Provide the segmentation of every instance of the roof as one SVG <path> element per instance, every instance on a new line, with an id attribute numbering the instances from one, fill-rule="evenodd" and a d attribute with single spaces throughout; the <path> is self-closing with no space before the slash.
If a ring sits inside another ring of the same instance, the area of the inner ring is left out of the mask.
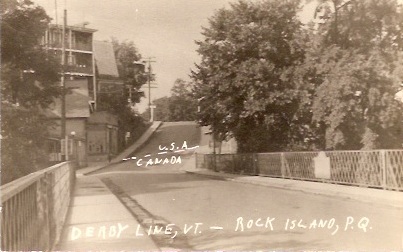
<path id="1" fill-rule="evenodd" d="M 69 30 L 69 29 L 75 31 L 83 32 L 88 33 L 93 33 L 97 31 L 96 29 L 88 28 L 84 26 L 66 26 L 66 29 Z M 50 24 L 49 27 L 51 28 L 58 29 L 62 30 L 63 29 L 63 25 L 57 24 Z"/>
<path id="2" fill-rule="evenodd" d="M 66 87 L 70 88 L 70 92 L 66 96 L 66 118 L 86 118 L 90 116 L 90 111 L 89 102 L 91 99 L 89 96 L 87 87 L 88 83 L 88 79 L 79 79 L 77 80 L 72 80 L 66 81 Z M 55 99 L 53 104 L 49 108 L 45 110 L 45 115 L 50 118 L 61 118 L 61 99 Z"/>
<path id="3" fill-rule="evenodd" d="M 115 77 L 119 77 L 116 61 L 112 43 L 111 42 L 103 41 L 94 41 L 93 46 L 94 44 L 93 50 L 97 68 L 99 75 L 106 75 Z"/>

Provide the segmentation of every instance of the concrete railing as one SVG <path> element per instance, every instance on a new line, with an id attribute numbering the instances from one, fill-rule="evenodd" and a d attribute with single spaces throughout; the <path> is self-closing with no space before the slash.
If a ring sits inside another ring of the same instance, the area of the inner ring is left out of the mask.
<path id="1" fill-rule="evenodd" d="M 72 192 L 73 192 L 75 179 L 75 170 L 73 162 L 64 162 L 42 170 L 33 173 L 4 185 L 0 187 L 1 193 L 2 210 L 1 215 L 1 251 L 50 251 L 60 237 L 63 225 L 66 218 Z"/>
<path id="2" fill-rule="evenodd" d="M 235 154 L 223 154 L 219 155 L 209 154 L 197 154 L 196 159 L 196 167 L 218 171 L 237 174 L 254 175 L 307 180 L 363 186 L 373 187 L 394 190 L 403 190 L 403 150 L 372 150 L 370 151 L 335 151 L 313 152 L 295 152 L 273 153 Z"/>

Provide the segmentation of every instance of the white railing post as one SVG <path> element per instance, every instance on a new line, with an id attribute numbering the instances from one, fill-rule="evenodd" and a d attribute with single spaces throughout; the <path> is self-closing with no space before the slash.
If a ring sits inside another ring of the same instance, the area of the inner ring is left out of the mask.
<path id="1" fill-rule="evenodd" d="M 285 164 L 285 159 L 283 151 L 281 154 L 281 174 L 284 179 L 285 175 L 285 169 L 286 171 Z"/>
<path id="2" fill-rule="evenodd" d="M 382 186 L 385 190 L 387 188 L 387 184 L 386 161 L 386 151 L 384 150 L 380 150 L 380 165 L 382 176 Z"/>

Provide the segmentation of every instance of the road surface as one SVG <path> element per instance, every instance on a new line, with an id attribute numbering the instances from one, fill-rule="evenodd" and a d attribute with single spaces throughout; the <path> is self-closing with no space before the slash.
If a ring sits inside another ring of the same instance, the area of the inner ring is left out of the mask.
<path id="1" fill-rule="evenodd" d="M 99 171 L 93 176 L 98 176 L 115 194 L 139 222 L 144 224 L 140 227 L 127 227 L 136 229 L 136 236 L 150 236 L 162 250 L 174 249 L 199 250 L 302 250 L 363 250 L 367 251 L 384 250 L 403 250 L 403 209 L 387 207 L 374 203 L 370 204 L 349 200 L 306 193 L 238 183 L 184 173 L 191 151 L 183 152 L 174 152 L 182 149 L 183 143 L 189 148 L 197 145 L 200 141 L 200 130 L 194 123 L 164 123 L 144 148 L 139 152 L 131 155 L 136 158 Z M 156 158 L 170 161 L 166 164 L 150 165 L 146 166 L 147 160 Z M 165 155 L 164 146 L 169 149 Z"/>

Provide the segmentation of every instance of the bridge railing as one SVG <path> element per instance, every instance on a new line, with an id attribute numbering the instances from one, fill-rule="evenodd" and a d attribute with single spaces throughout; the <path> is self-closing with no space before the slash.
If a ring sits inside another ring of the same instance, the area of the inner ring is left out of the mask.
<path id="1" fill-rule="evenodd" d="M 307 180 L 354 185 L 373 187 L 394 190 L 403 190 L 403 150 L 373 150 L 369 151 L 335 151 L 313 152 L 294 152 L 272 153 L 236 154 L 197 154 L 196 159 L 196 167 L 217 171 L 237 174 L 254 175 Z M 326 175 L 322 177 L 321 173 L 326 172 L 326 166 L 328 170 Z"/>
<path id="2" fill-rule="evenodd" d="M 60 236 L 67 213 L 71 195 L 73 191 L 75 180 L 75 172 L 74 163 L 70 162 L 64 162 L 42 170 L 33 173 L 4 185 L 0 187 L 1 193 L 1 251 L 50 251 Z"/>

